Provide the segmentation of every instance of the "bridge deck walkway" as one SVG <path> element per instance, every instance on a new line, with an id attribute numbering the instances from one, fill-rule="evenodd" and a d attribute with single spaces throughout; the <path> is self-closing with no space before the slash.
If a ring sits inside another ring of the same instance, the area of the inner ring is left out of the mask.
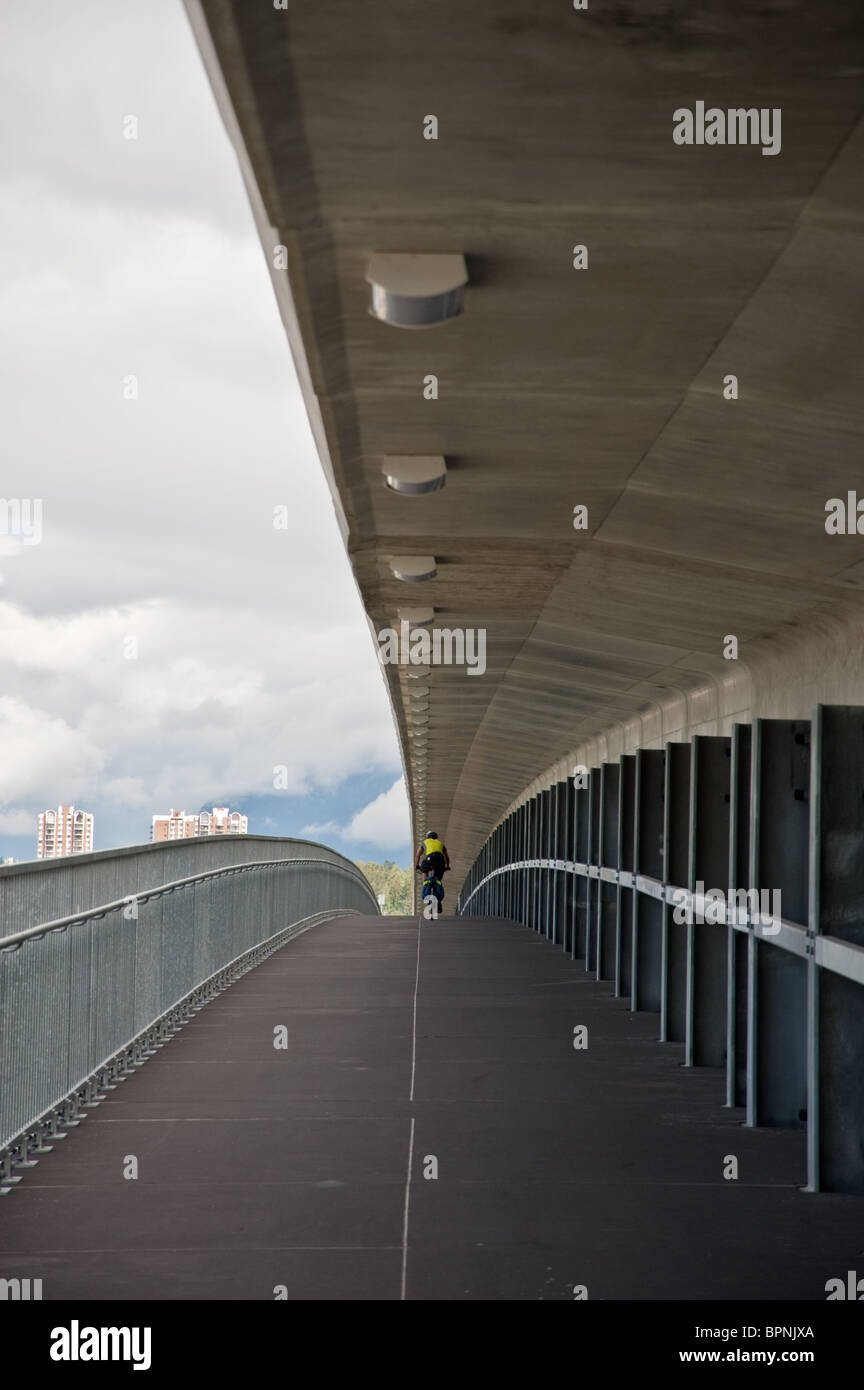
<path id="1" fill-rule="evenodd" d="M 0 1277 L 43 1278 L 43 1299 L 273 1299 L 277 1287 L 295 1299 L 571 1299 L 580 1284 L 592 1299 L 825 1299 L 825 1281 L 855 1267 L 862 1243 L 861 1198 L 803 1194 L 804 1138 L 800 1132 L 745 1129 L 742 1112 L 725 1109 L 719 1072 L 683 1069 L 679 1046 L 657 1043 L 657 1016 L 636 1014 L 549 943 L 518 925 L 487 919 L 412 919 L 349 917 L 312 928 L 212 1002 L 0 1200 Z M 723 1179 L 727 1155 L 738 1158 L 738 1180 Z M 573 1048 L 575 1027 L 587 1026 L 588 1049 Z"/>

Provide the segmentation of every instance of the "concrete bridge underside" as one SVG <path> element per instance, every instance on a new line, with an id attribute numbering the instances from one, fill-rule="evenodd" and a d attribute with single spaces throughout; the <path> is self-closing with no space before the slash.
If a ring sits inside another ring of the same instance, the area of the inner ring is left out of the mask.
<path id="1" fill-rule="evenodd" d="M 826 501 L 858 487 L 864 412 L 861 377 L 864 19 L 842 0 L 812 5 L 783 0 L 628 0 L 613 7 L 484 0 L 476 4 L 333 1 L 283 10 L 231 0 L 187 0 L 190 14 L 249 188 L 269 265 L 276 245 L 287 247 L 288 267 L 272 273 L 338 516 L 373 630 L 396 625 L 399 607 L 431 604 L 439 626 L 486 629 L 488 672 L 478 679 L 442 665 L 417 682 L 386 668 L 415 814 L 445 833 L 460 879 L 493 827 L 517 800 L 558 780 L 566 768 L 765 716 L 810 718 L 815 700 L 864 704 L 861 537 L 825 533 Z M 402 332 L 369 316 L 365 266 L 376 252 L 464 253 L 470 271 L 463 315 L 432 332 Z M 679 147 L 672 139 L 674 109 L 706 105 L 782 110 L 782 150 L 771 157 L 750 146 Z M 448 485 L 427 497 L 398 496 L 384 486 L 382 458 L 389 455 L 444 455 Z M 388 560 L 403 554 L 436 556 L 437 578 L 420 586 L 395 579 Z M 588 247 L 588 270 L 572 268 L 574 245 Z M 439 139 L 422 138 L 426 115 L 438 116 Z M 587 530 L 573 529 L 574 506 L 588 507 Z M 724 377 L 738 377 L 739 399 L 724 399 Z M 438 400 L 423 398 L 427 375 L 438 377 Z M 738 660 L 723 659 L 726 637 L 738 638 Z"/>

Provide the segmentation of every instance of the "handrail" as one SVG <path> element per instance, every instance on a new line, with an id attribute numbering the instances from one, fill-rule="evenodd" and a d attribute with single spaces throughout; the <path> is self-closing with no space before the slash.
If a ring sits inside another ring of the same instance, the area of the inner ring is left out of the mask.
<path id="1" fill-rule="evenodd" d="M 760 913 L 753 914 L 736 904 L 731 914 L 726 905 L 713 904 L 719 918 L 717 925 L 727 925 L 740 932 L 752 934 L 768 944 L 804 958 L 815 953 L 820 967 L 857 983 L 864 983 L 864 947 L 829 936 L 814 936 L 805 925 Z M 526 859 L 499 866 L 485 875 L 459 905 L 460 913 L 464 912 L 475 895 L 490 881 L 506 873 L 538 869 L 565 872 L 627 888 L 662 901 L 667 905 L 696 907 L 709 900 L 689 889 L 628 871 L 557 859 Z"/>
<path id="2" fill-rule="evenodd" d="M 363 886 L 368 886 L 368 882 L 359 870 L 354 870 L 321 858 L 307 859 L 287 859 L 251 861 L 207 871 L 153 887 L 139 890 L 120 899 L 54 919 L 0 938 L 0 951 L 18 950 L 25 940 L 39 939 L 50 932 L 67 930 L 71 926 L 100 918 L 129 906 L 132 902 L 143 903 L 199 882 L 261 868 L 319 864 L 354 877 Z"/>
<path id="3" fill-rule="evenodd" d="M 281 857 L 226 863 L 230 851 L 209 867 L 23 927 L 0 938 L 0 1197 L 18 1181 L 17 1169 L 29 1167 L 66 1125 L 77 1123 L 108 1089 L 139 1065 L 211 997 L 309 925 L 347 914 L 380 912 L 374 893 L 361 871 L 342 856 L 319 854 L 304 845 L 298 857 L 285 857 L 285 846 L 277 847 Z M 22 916 L 66 908 L 70 898 L 24 896 L 18 906 Z M 113 873 L 95 883 L 82 879 L 80 894 L 116 893 L 124 878 Z M 140 880 L 133 866 L 127 878 L 130 887 Z M 246 873 L 243 885 L 227 880 Z"/>

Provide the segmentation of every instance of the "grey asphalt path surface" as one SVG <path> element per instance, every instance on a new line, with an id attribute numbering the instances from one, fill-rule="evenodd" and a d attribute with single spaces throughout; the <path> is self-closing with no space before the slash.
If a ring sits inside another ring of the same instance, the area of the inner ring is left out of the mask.
<path id="1" fill-rule="evenodd" d="M 211 1003 L 47 1154 L 0 1203 L 0 1277 L 42 1278 L 44 1299 L 571 1300 L 584 1288 L 589 1299 L 825 1300 L 825 1281 L 861 1266 L 864 1208 L 859 1197 L 804 1194 L 804 1136 L 801 1132 L 745 1129 L 742 1111 L 725 1109 L 719 1071 L 683 1068 L 681 1047 L 657 1042 L 658 1016 L 636 1013 L 551 944 L 521 926 L 493 919 L 356 917 L 320 924 L 293 941 Z M 587 1027 L 587 1049 L 574 1048 L 574 1028 Z M 738 1160 L 738 1180 L 724 1179 L 730 1155 Z"/>

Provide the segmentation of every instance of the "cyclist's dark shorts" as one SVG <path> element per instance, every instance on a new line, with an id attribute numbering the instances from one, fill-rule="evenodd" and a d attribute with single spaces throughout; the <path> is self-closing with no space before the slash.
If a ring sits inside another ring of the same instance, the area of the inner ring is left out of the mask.
<path id="1" fill-rule="evenodd" d="M 425 856 L 422 862 L 422 867 L 427 871 L 432 870 L 439 878 L 444 869 L 445 864 L 444 855 L 437 851 Z"/>

